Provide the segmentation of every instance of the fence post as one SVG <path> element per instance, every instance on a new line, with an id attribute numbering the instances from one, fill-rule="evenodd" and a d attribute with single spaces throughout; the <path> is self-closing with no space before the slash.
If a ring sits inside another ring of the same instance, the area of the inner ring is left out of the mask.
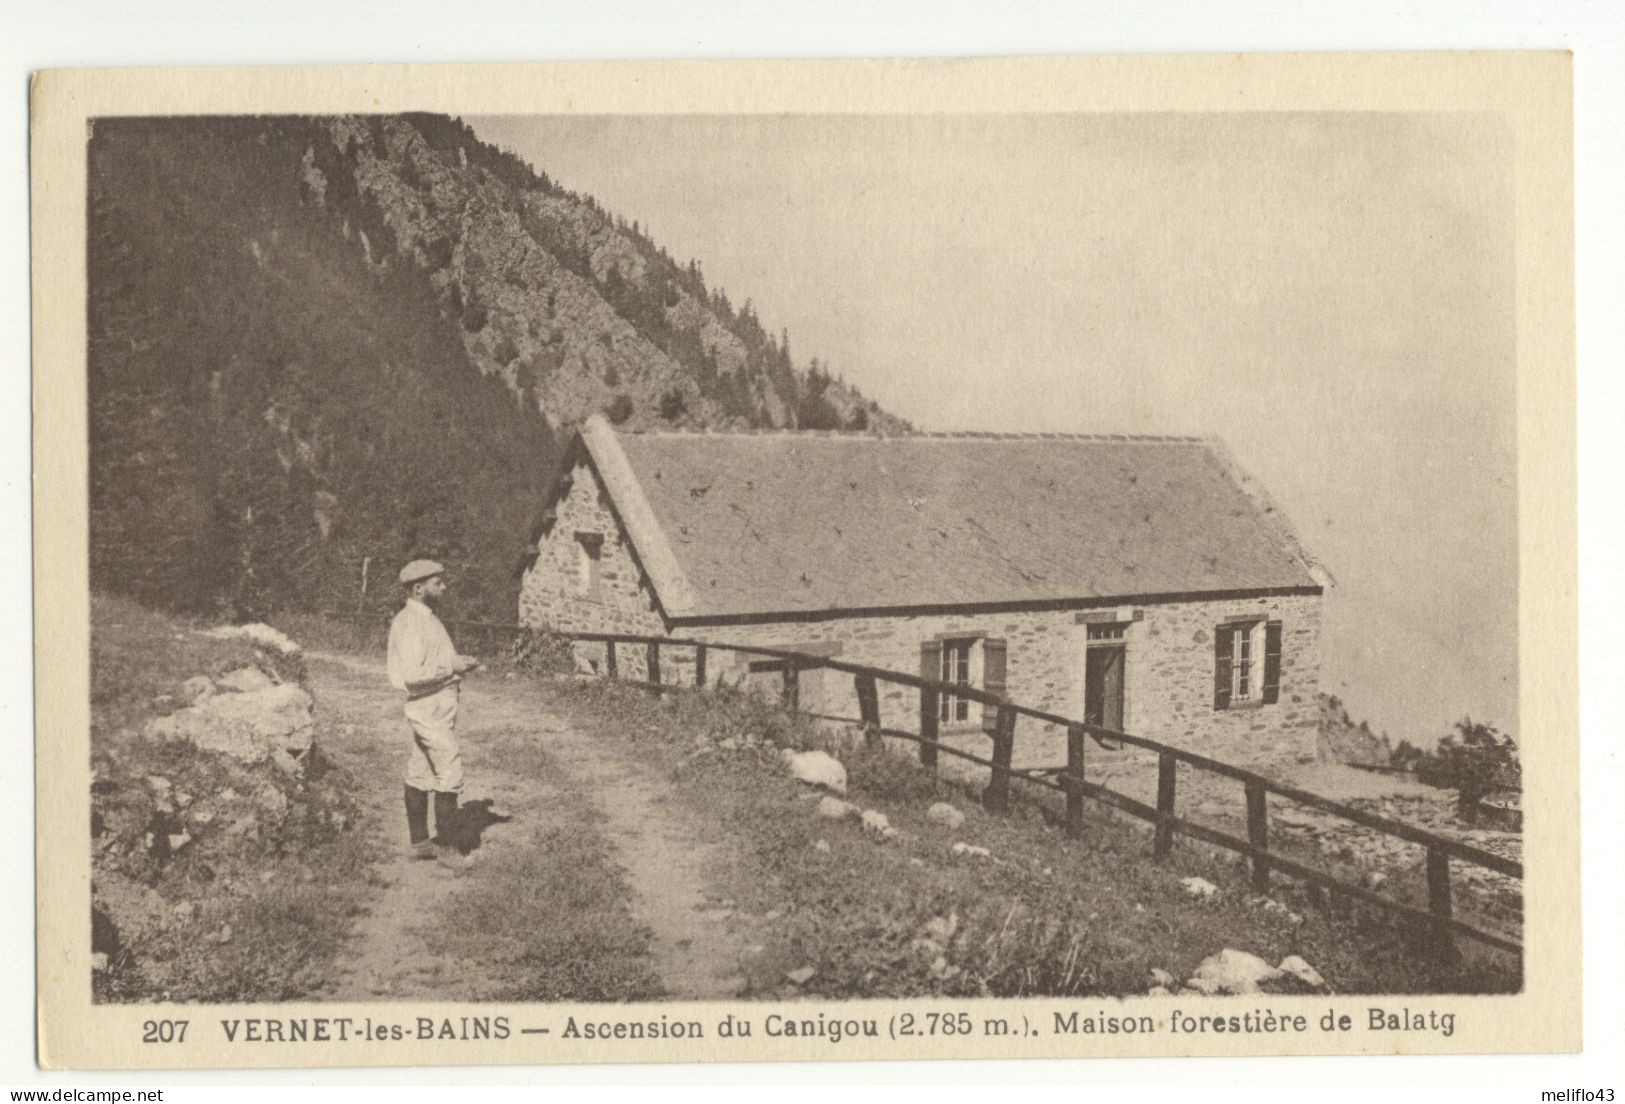
<path id="1" fill-rule="evenodd" d="M 784 663 L 783 674 L 783 692 L 782 696 L 784 708 L 791 712 L 799 711 L 799 672 L 795 658 L 787 658 Z"/>
<path id="2" fill-rule="evenodd" d="M 695 647 L 695 687 L 704 690 L 707 682 L 707 648 L 702 644 Z"/>
<path id="3" fill-rule="evenodd" d="M 873 744 L 879 741 L 880 716 L 877 685 L 873 675 L 865 674 L 857 674 L 854 678 L 862 722 L 865 729 L 866 743 Z"/>
<path id="4" fill-rule="evenodd" d="M 1069 836 L 1078 837 L 1084 835 L 1084 796 L 1082 785 L 1084 778 L 1084 758 L 1086 743 L 1086 731 L 1081 725 L 1069 725 L 1067 731 L 1068 764 L 1065 779 L 1066 785 L 1066 829 Z"/>
<path id="5" fill-rule="evenodd" d="M 1157 802 L 1158 817 L 1154 839 L 1154 857 L 1159 860 L 1165 858 L 1171 851 L 1173 839 L 1173 818 L 1175 807 L 1177 761 L 1169 751 L 1159 753 L 1159 768 Z"/>
<path id="6" fill-rule="evenodd" d="M 1448 854 L 1430 846 L 1427 851 L 1426 863 L 1430 912 L 1438 919 L 1447 921 L 1451 919 L 1453 914 L 1449 860 Z M 1453 957 L 1456 949 L 1452 932 L 1444 924 L 1436 925 L 1433 935 L 1434 943 L 1443 955 Z"/>
<path id="7" fill-rule="evenodd" d="M 1263 852 L 1268 846 L 1268 828 L 1267 793 L 1261 781 L 1252 780 L 1245 783 L 1249 843 Z M 1267 893 L 1269 888 L 1269 859 L 1262 855 L 1256 855 L 1252 857 L 1251 874 L 1252 889 L 1258 893 Z"/>
<path id="8" fill-rule="evenodd" d="M 936 744 L 939 736 L 939 708 L 937 691 L 923 686 L 920 690 L 920 713 L 919 720 L 920 734 L 922 741 L 919 747 L 919 758 L 922 766 L 934 774 L 938 765 L 938 752 Z"/>
<path id="9" fill-rule="evenodd" d="M 1012 760 L 1014 728 L 1016 717 L 1015 708 L 1008 704 L 999 704 L 997 711 L 993 736 L 994 744 L 992 760 L 994 764 L 989 785 L 983 795 L 985 807 L 991 812 L 1004 813 L 1009 809 L 1009 768 Z"/>
<path id="10" fill-rule="evenodd" d="M 615 641 L 609 639 L 606 643 L 606 669 L 608 677 L 612 679 L 618 678 L 617 649 Z"/>
<path id="11" fill-rule="evenodd" d="M 651 641 L 647 646 L 647 659 L 648 679 L 651 684 L 658 686 L 662 683 L 661 670 L 661 660 L 660 643 Z"/>

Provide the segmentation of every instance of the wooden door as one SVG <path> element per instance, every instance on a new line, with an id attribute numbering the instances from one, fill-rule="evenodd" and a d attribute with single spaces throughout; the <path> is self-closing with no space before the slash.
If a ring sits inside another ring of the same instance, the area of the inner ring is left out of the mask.
<path id="1" fill-rule="evenodd" d="M 1124 675 L 1126 663 L 1126 647 L 1119 645 L 1099 646 L 1088 647 L 1086 655 L 1085 702 L 1085 722 L 1119 731 L 1124 729 Z"/>

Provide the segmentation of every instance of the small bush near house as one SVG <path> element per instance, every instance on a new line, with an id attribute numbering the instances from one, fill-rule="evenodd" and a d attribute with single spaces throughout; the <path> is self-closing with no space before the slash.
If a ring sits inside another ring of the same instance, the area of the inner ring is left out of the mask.
<path id="1" fill-rule="evenodd" d="M 575 670 L 573 650 L 568 639 L 544 629 L 527 629 L 516 636 L 503 657 L 506 663 L 518 674 L 531 676 L 568 675 Z"/>
<path id="2" fill-rule="evenodd" d="M 667 421 L 674 421 L 684 416 L 687 412 L 687 401 L 681 390 L 672 389 L 665 392 L 661 397 L 659 405 L 659 410 L 661 418 Z"/>
<path id="3" fill-rule="evenodd" d="M 632 415 L 634 411 L 633 400 L 627 395 L 623 393 L 615 396 L 611 401 L 605 412 L 607 418 L 614 424 L 619 425 L 625 423 Z"/>
<path id="4" fill-rule="evenodd" d="M 1456 726 L 1455 731 L 1441 740 L 1436 751 L 1417 760 L 1415 769 L 1419 780 L 1431 785 L 1456 789 L 1461 815 L 1470 821 L 1477 820 L 1482 800 L 1496 793 L 1521 790 L 1521 769 L 1515 740 L 1492 727 L 1464 717 Z"/>

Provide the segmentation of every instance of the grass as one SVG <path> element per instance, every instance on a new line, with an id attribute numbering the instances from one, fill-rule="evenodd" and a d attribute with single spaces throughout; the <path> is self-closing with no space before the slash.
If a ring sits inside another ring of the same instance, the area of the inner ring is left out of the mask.
<path id="1" fill-rule="evenodd" d="M 741 911 L 761 917 L 768 936 L 752 978 L 754 994 L 783 995 L 780 971 L 810 966 L 816 971 L 801 991 L 828 997 L 946 995 L 1130 995 L 1147 991 L 1153 967 L 1187 978 L 1203 958 L 1229 946 L 1275 961 L 1296 953 L 1318 968 L 1335 991 L 1352 993 L 1516 991 L 1521 982 L 1514 965 L 1495 955 L 1444 963 L 1418 949 L 1413 936 L 1382 917 L 1327 911 L 1311 894 L 1281 884 L 1270 904 L 1251 895 L 1238 862 L 1184 841 L 1164 865 L 1150 862 L 1148 830 L 1092 805 L 1086 838 L 1074 841 L 1049 825 L 1037 803 L 1018 801 L 1011 817 L 987 816 L 972 795 L 923 771 L 911 758 L 822 735 L 807 724 L 746 696 L 671 691 L 660 697 L 621 684 L 561 683 L 559 691 L 579 724 L 638 742 L 640 751 L 665 763 L 681 796 L 716 820 L 727 854 L 713 874 Z M 850 801 L 884 812 L 903 835 L 883 843 L 853 822 L 819 819 L 805 790 L 787 777 L 777 761 L 780 746 L 825 746 L 846 760 Z M 935 801 L 947 801 L 966 815 L 963 827 L 949 833 L 924 816 Z M 1199 875 L 1221 886 L 1215 898 L 1198 902 L 1185 893 L 1180 879 Z M 986 859 L 953 853 L 956 841 L 989 849 Z M 717 750 L 717 740 L 759 738 L 735 751 Z"/>
<path id="2" fill-rule="evenodd" d="M 275 618 L 276 626 L 311 651 L 342 653 L 384 654 L 386 647 L 390 617 L 370 610 L 365 617 L 352 619 L 293 612 L 284 613 Z"/>
<path id="3" fill-rule="evenodd" d="M 602 818 L 583 797 L 560 788 L 552 797 L 550 822 L 540 825 L 523 844 L 483 862 L 460 893 L 424 922 L 437 947 L 469 967 L 470 999 L 514 1001 L 629 1001 L 659 997 L 662 987 L 649 962 L 650 932 L 633 918 L 628 905 L 630 890 L 600 830 Z M 504 741 L 496 731 L 485 731 L 481 742 L 504 750 L 492 755 L 489 770 L 534 779 L 557 778 L 557 769 L 535 739 Z"/>
<path id="4" fill-rule="evenodd" d="M 369 851 L 364 835 L 351 829 L 358 818 L 349 777 L 319 753 L 325 724 L 317 713 L 316 744 L 301 775 L 289 777 L 267 764 L 249 764 L 181 742 L 150 740 L 141 733 L 147 719 L 179 707 L 177 688 L 188 677 L 256 665 L 286 679 L 302 676 L 302 665 L 240 641 L 209 638 L 191 626 L 119 599 L 96 597 L 92 603 L 92 951 L 107 955 L 107 968 L 93 973 L 93 992 L 99 1001 L 273 1001 L 298 999 L 317 989 L 347 936 L 366 887 Z"/>

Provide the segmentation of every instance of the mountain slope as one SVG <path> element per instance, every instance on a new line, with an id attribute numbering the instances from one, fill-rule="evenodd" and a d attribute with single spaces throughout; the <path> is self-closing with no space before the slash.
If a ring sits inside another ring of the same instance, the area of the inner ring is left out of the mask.
<path id="1" fill-rule="evenodd" d="M 644 237 L 443 116 L 346 118 L 98 119 L 90 139 L 89 276 L 92 584 L 162 606 L 254 617 L 282 608 L 385 608 L 394 566 L 415 555 L 440 557 L 458 575 L 459 614 L 509 619 L 514 570 L 564 434 L 597 409 L 628 425 L 905 427 L 818 370 L 800 371 L 753 317 L 705 287 L 696 265 L 680 268 Z"/>
<path id="2" fill-rule="evenodd" d="M 408 257 L 455 310 L 470 360 L 536 402 L 555 428 L 573 425 L 595 410 L 607 410 L 632 427 L 676 423 L 723 428 L 777 426 L 904 431 L 907 427 L 816 367 L 798 372 L 789 355 L 788 338 L 765 333 L 749 303 L 737 311 L 723 293 L 708 290 L 696 263 L 681 268 L 647 237 L 604 212 L 591 198 L 568 192 L 518 159 L 481 142 L 469 127 L 441 116 L 411 116 L 326 119 L 332 143 L 311 148 L 305 159 L 307 178 L 323 202 L 348 217 L 360 206 L 375 204 L 385 226 L 383 243 L 368 242 L 373 254 Z"/>

